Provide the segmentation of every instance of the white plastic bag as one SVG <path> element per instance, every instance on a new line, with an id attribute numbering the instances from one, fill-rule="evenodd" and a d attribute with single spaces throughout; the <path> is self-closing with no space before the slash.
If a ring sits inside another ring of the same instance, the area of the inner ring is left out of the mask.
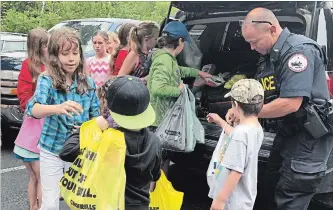
<path id="1" fill-rule="evenodd" d="M 208 186 L 211 187 L 212 181 L 213 183 L 215 169 L 216 169 L 219 160 L 219 156 L 223 145 L 227 140 L 228 136 L 225 134 L 224 129 L 221 134 L 218 142 L 214 150 L 210 163 L 208 167 L 207 174 L 206 172 Z"/>
<path id="2" fill-rule="evenodd" d="M 185 120 L 184 121 L 185 115 L 184 117 L 185 111 L 185 106 L 186 96 L 185 98 L 183 94 L 179 96 L 179 97 L 171 109 L 167 111 L 167 112 L 161 123 L 157 129 L 156 129 L 155 133 L 160 139 L 162 148 L 165 149 L 173 151 L 185 151 L 185 147 L 186 131 L 184 124 Z"/>
<path id="3" fill-rule="evenodd" d="M 189 101 L 191 106 L 190 106 L 192 110 L 192 116 L 193 126 L 190 128 L 193 130 L 194 138 L 196 141 L 196 143 L 204 144 L 205 142 L 205 132 L 204 128 L 201 123 L 199 119 L 197 118 L 195 108 L 195 98 L 192 92 L 187 88 L 188 95 L 189 97 Z M 189 132 L 191 132 L 190 130 Z"/>
<path id="4" fill-rule="evenodd" d="M 157 129 L 155 133 L 160 138 L 161 142 L 162 148 L 165 149 L 178 152 L 193 152 L 197 141 L 200 142 L 204 142 L 204 129 L 200 122 L 197 118 L 195 114 L 195 99 L 193 95 L 190 91 L 186 85 L 184 91 L 179 97 L 172 108 L 167 112 L 159 127 Z"/>

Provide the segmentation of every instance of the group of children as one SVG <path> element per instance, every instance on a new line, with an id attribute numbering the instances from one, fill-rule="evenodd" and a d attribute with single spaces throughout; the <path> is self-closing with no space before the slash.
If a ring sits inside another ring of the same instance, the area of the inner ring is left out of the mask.
<path id="1" fill-rule="evenodd" d="M 98 31 L 92 36 L 93 47 L 96 55 L 87 59 L 86 64 L 87 62 L 88 71 L 95 83 L 97 87 L 101 87 L 111 76 L 117 76 L 132 75 L 141 78 L 148 76 L 149 69 L 146 65 L 147 58 L 151 49 L 155 47 L 159 32 L 159 26 L 153 22 L 142 22 L 137 26 L 131 23 L 126 23 L 122 25 L 119 31 L 119 35 L 113 32 L 108 34 L 103 31 Z"/>
<path id="2" fill-rule="evenodd" d="M 184 31 L 186 27 L 175 21 L 165 26 L 163 38 L 164 48 L 155 54 L 161 58 L 151 65 L 154 69 L 151 73 L 145 64 L 148 54 L 157 42 L 159 28 L 155 23 L 145 22 L 137 26 L 128 23 L 123 25 L 119 32 L 117 40 L 115 35 L 99 31 L 93 37 L 93 44 L 96 55 L 85 62 L 79 38 L 74 31 L 64 28 L 55 30 L 51 36 L 43 29 L 33 29 L 28 36 L 28 57 L 23 64 L 19 79 L 18 94 L 22 108 L 29 117 L 45 120 L 39 140 L 40 156 L 26 149 L 15 146 L 14 151 L 18 158 L 23 160 L 30 174 L 29 193 L 30 210 L 49 210 L 59 209 L 60 188 L 58 184 L 66 169 L 78 154 L 80 125 L 95 117 L 102 131 L 110 127 L 124 131 L 127 150 L 125 165 L 127 176 L 125 199 L 126 209 L 149 209 L 149 190 L 153 190 L 153 183 L 159 179 L 161 164 L 161 150 L 158 137 L 147 127 L 156 126 L 156 118 L 163 112 L 157 107 L 169 102 L 161 102 L 170 96 L 163 96 L 163 91 L 177 97 L 182 93 L 183 86 L 180 77 L 185 76 L 200 76 L 206 78 L 212 75 L 188 68 L 184 68 L 179 71 L 175 58 L 184 47 L 184 41 L 188 41 L 188 32 Z M 263 105 L 263 90 L 260 84 L 253 80 L 242 80 L 235 84 L 230 93 L 234 109 L 238 110 L 240 122 L 236 127 L 232 127 L 215 114 L 208 115 L 208 121 L 221 125 L 229 138 L 218 164 L 221 169 L 212 186 L 209 195 L 213 200 L 211 209 L 252 209 L 256 193 L 257 158 L 263 135 L 257 116 Z M 165 88 L 161 85 L 174 85 L 177 89 Z M 148 80 L 148 87 L 142 81 L 143 77 Z M 170 69 L 162 66 L 171 64 Z M 152 98 L 154 103 L 150 104 Z"/>
<path id="3" fill-rule="evenodd" d="M 118 35 L 101 31 L 96 32 L 93 37 L 93 45 L 96 55 L 90 58 L 85 62 L 80 40 L 75 31 L 67 28 L 56 29 L 50 36 L 46 30 L 39 28 L 31 30 L 28 35 L 28 58 L 23 62 L 18 83 L 18 96 L 21 108 L 25 113 L 25 118 L 31 118 L 43 122 L 38 144 L 20 147 L 17 143 L 14 148 L 15 157 L 22 160 L 29 172 L 30 178 L 28 189 L 28 196 L 31 210 L 59 209 L 60 189 L 58 183 L 70 164 L 59 158 L 60 152 L 71 135 L 78 132 L 81 124 L 95 117 L 103 130 L 109 127 L 116 127 L 123 130 L 125 134 L 128 150 L 133 152 L 133 161 L 141 152 L 147 154 L 142 149 L 152 152 L 151 157 L 145 157 L 147 168 L 146 182 L 144 189 L 135 189 L 136 185 L 125 189 L 137 191 L 133 198 L 126 198 L 126 202 L 138 206 L 143 205 L 148 207 L 149 201 L 148 187 L 150 182 L 159 178 L 159 168 L 151 172 L 150 166 L 159 167 L 159 143 L 148 131 L 142 131 L 143 127 L 147 127 L 151 124 L 141 127 L 139 122 L 135 127 L 128 127 L 120 122 L 111 113 L 122 114 L 109 108 L 108 93 L 109 88 L 112 84 L 119 72 L 125 75 L 136 75 L 123 77 L 136 90 L 144 89 L 136 95 L 142 94 L 138 100 L 141 104 L 143 96 L 149 102 L 149 91 L 141 80 L 137 80 L 135 76 L 143 77 L 147 76 L 148 72 L 144 63 L 150 50 L 155 46 L 159 28 L 154 22 L 143 22 L 137 26 L 129 23 L 122 25 Z M 153 142 L 149 147 L 144 148 L 128 141 L 134 136 L 141 135 L 141 142 L 145 147 L 149 141 Z M 128 117 L 128 112 L 138 111 L 136 106 L 131 105 L 124 114 Z M 149 104 L 151 123 L 155 121 L 155 113 Z M 126 163 L 136 168 L 137 163 Z M 118 101 L 116 107 L 124 107 Z M 30 130 L 25 130 L 25 135 L 29 135 Z M 128 94 L 134 91 L 127 88 Z M 142 200 L 136 198 L 146 197 Z M 132 185 L 128 180 L 128 186 Z M 142 116 L 140 112 L 136 114 Z"/>

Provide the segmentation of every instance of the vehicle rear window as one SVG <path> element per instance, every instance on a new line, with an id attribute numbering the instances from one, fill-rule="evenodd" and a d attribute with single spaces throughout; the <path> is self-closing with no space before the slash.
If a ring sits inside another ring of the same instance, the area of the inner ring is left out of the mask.
<path id="1" fill-rule="evenodd" d="M 113 23 L 112 22 L 100 21 L 70 21 L 66 22 L 63 22 L 56 25 L 48 31 L 51 33 L 56 29 L 64 27 L 66 27 L 74 29 L 78 34 L 82 42 L 82 45 L 83 51 L 91 50 L 92 49 L 91 42 L 90 44 L 93 34 L 97 31 L 108 31 L 110 27 L 111 27 Z M 88 48 L 90 49 L 85 49 Z"/>
<path id="2" fill-rule="evenodd" d="M 230 51 L 242 51 L 245 49 L 251 49 L 249 43 L 247 43 L 242 35 L 241 28 L 239 24 L 235 22 L 231 22 L 228 28 L 227 32 L 227 36 L 224 43 L 223 44 L 223 50 Z M 298 22 L 284 22 L 280 21 L 280 24 L 282 28 L 283 28 L 287 27 L 290 31 L 291 32 L 296 34 L 300 34 L 304 35 L 305 33 L 305 28 L 303 24 Z"/>
<path id="3" fill-rule="evenodd" d="M 195 25 L 190 29 L 189 33 L 194 40 L 200 40 L 200 37 L 201 35 L 207 27 L 207 25 Z"/>
<path id="4" fill-rule="evenodd" d="M 247 43 L 243 37 L 241 32 L 241 28 L 238 21 L 231 22 L 220 22 L 194 25 L 190 26 L 189 34 L 195 41 L 197 45 L 203 53 L 207 53 L 212 51 L 216 52 L 221 51 L 238 51 L 251 50 L 249 43 Z M 292 33 L 301 34 L 305 35 L 305 27 L 302 23 L 298 22 L 280 22 L 282 28 L 287 27 Z"/>
<path id="5" fill-rule="evenodd" d="M 200 38 L 203 33 L 207 27 L 207 25 L 194 25 L 189 31 L 189 33 L 192 38 L 196 43 L 199 48 L 200 46 Z"/>
<path id="6" fill-rule="evenodd" d="M 26 43 L 26 41 L 1 41 L 1 47 L 2 45 L 1 52 L 16 51 L 22 51 L 26 50 L 27 41 Z"/>

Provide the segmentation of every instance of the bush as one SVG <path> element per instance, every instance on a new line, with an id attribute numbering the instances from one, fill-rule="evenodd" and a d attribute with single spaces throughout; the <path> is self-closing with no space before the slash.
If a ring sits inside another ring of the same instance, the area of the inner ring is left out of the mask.
<path id="1" fill-rule="evenodd" d="M 116 2 L 112 1 L 106 2 L 65 2 L 45 1 L 44 8 L 42 2 L 1 2 L 2 12 L 1 10 L 2 20 L 2 26 L 1 31 L 16 32 L 26 33 L 33 28 L 40 27 L 47 29 L 64 20 L 88 18 L 124 18 L 155 21 L 159 23 L 166 17 L 170 2 Z"/>

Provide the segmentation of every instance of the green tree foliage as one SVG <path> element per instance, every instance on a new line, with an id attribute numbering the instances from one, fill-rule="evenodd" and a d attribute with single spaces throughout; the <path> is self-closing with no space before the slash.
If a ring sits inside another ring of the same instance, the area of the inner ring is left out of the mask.
<path id="1" fill-rule="evenodd" d="M 156 2 L 152 1 L 148 2 L 123 2 L 113 1 L 105 2 L 107 1 L 100 2 L 96 1 L 92 2 L 86 2 L 78 1 L 74 2 L 54 1 L 44 1 L 44 6 L 42 1 L 26 1 L 22 2 L 16 1 L 1 1 L 1 31 L 16 32 L 26 33 L 33 28 L 42 27 L 47 29 L 64 20 L 87 18 L 125 18 L 143 20 L 148 20 L 160 22 L 166 17 L 169 5 L 169 2 Z"/>

